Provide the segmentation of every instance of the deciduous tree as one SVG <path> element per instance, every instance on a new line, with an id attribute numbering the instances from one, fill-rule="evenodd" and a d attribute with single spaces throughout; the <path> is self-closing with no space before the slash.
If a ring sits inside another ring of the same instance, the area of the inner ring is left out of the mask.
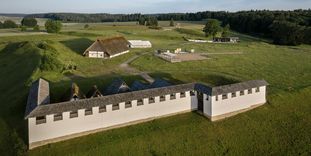
<path id="1" fill-rule="evenodd" d="M 170 26 L 172 27 L 176 26 L 175 25 L 174 19 L 172 18 L 171 17 Z"/>
<path id="2" fill-rule="evenodd" d="M 222 33 L 222 37 L 229 37 L 230 26 L 228 23 L 223 29 Z"/>
<path id="3" fill-rule="evenodd" d="M 220 30 L 221 30 L 220 23 L 218 20 L 213 19 L 209 19 L 205 26 L 203 30 L 204 33 L 205 31 L 205 35 L 206 37 L 211 36 L 215 37 Z"/>
<path id="4" fill-rule="evenodd" d="M 60 21 L 52 20 L 48 20 L 47 22 L 46 20 L 45 27 L 48 33 L 59 33 L 62 27 L 62 23 Z"/>
<path id="5" fill-rule="evenodd" d="M 40 31 L 40 29 L 39 25 L 37 25 L 33 27 L 33 30 L 36 31 Z"/>
<path id="6" fill-rule="evenodd" d="M 302 44 L 304 36 L 304 27 L 297 25 L 297 24 L 285 21 L 274 21 L 272 25 L 271 26 L 272 37 L 275 44 L 286 45 L 298 45 Z"/>
<path id="7" fill-rule="evenodd" d="M 18 26 L 14 21 L 10 20 L 6 20 L 5 22 L 4 20 L 3 27 L 4 28 L 17 28 Z"/>
<path id="8" fill-rule="evenodd" d="M 35 27 L 37 24 L 37 20 L 34 18 L 27 17 L 23 18 L 23 20 L 21 22 L 22 26 L 31 27 Z"/>

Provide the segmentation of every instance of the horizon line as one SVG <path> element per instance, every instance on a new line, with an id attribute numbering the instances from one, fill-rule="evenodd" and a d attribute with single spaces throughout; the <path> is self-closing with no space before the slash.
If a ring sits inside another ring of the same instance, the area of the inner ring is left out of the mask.
<path id="1" fill-rule="evenodd" d="M 153 13 L 143 13 L 139 12 L 135 13 L 117 13 L 99 12 L 62 12 L 42 12 L 24 13 L 18 13 L 14 12 L 10 13 L 4 13 L 0 12 L 1 15 L 15 15 L 13 14 L 20 15 L 24 15 L 41 14 L 57 14 L 61 13 L 68 14 L 102 14 L 121 15 L 139 14 L 145 15 L 160 14 L 185 14 L 190 13 L 207 12 L 225 12 L 234 13 L 248 11 L 293 11 L 302 10 L 306 11 L 311 10 L 311 8 L 305 9 L 298 8 L 296 9 L 248 9 L 236 11 L 220 10 L 208 10 L 202 11 L 184 12 L 171 12 Z"/>

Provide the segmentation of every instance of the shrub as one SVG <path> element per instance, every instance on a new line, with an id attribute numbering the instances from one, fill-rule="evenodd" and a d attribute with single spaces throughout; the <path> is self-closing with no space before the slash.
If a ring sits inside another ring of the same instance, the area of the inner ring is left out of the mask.
<path id="1" fill-rule="evenodd" d="M 37 24 L 37 20 L 34 18 L 25 17 L 24 19 L 23 17 L 23 20 L 21 22 L 22 25 L 28 27 L 35 27 Z"/>
<path id="2" fill-rule="evenodd" d="M 21 31 L 27 31 L 27 28 L 25 26 L 21 26 Z"/>
<path id="3" fill-rule="evenodd" d="M 40 68 L 42 71 L 61 71 L 63 67 L 62 63 L 57 59 L 56 55 L 52 53 L 48 53 L 46 52 L 41 59 L 41 63 Z"/>
<path id="4" fill-rule="evenodd" d="M 4 20 L 3 27 L 4 28 L 17 28 L 18 26 L 14 21 L 10 20 L 6 20 L 5 22 Z"/>
<path id="5" fill-rule="evenodd" d="M 62 27 L 62 23 L 59 21 L 52 20 L 48 20 L 47 22 L 46 20 L 45 27 L 48 33 L 59 33 Z"/>
<path id="6" fill-rule="evenodd" d="M 47 43 L 45 42 L 41 42 L 37 44 L 37 47 L 44 50 L 50 51 L 55 53 L 56 51 L 56 49 Z"/>
<path id="7" fill-rule="evenodd" d="M 36 31 L 40 31 L 40 29 L 39 25 L 37 25 L 33 27 L 33 30 Z"/>
<path id="8" fill-rule="evenodd" d="M 171 17 L 170 26 L 172 27 L 176 26 L 175 25 L 174 19 L 172 18 Z"/>
<path id="9" fill-rule="evenodd" d="M 87 25 L 86 23 L 84 26 L 84 29 L 88 29 L 89 27 L 88 23 Z"/>
<path id="10" fill-rule="evenodd" d="M 42 57 L 41 58 L 40 70 L 43 71 L 62 71 L 63 67 L 63 63 L 57 58 L 58 54 L 56 49 L 46 42 L 41 42 L 37 44 L 37 47 L 44 51 L 44 53 Z"/>

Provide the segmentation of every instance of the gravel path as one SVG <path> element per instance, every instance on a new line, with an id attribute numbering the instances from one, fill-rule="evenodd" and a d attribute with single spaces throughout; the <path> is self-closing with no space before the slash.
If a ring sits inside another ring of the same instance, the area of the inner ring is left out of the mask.
<path id="1" fill-rule="evenodd" d="M 140 57 L 144 55 L 148 54 L 148 52 L 143 53 L 138 55 L 136 55 L 130 58 L 118 66 L 122 69 L 127 73 L 135 75 L 139 75 L 143 78 L 148 82 L 150 83 L 154 82 L 154 79 L 149 75 L 148 74 L 148 73 L 140 71 L 137 69 L 130 66 L 129 64 Z"/>

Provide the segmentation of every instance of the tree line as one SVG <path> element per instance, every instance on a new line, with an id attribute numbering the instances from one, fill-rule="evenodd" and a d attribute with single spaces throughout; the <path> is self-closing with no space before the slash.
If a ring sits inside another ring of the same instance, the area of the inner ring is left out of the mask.
<path id="1" fill-rule="evenodd" d="M 169 20 L 173 19 L 177 21 L 200 21 L 208 19 L 216 19 L 220 21 L 222 26 L 229 25 L 232 30 L 244 33 L 259 35 L 273 39 L 276 44 L 294 45 L 298 45 L 302 43 L 311 43 L 310 35 L 311 19 L 311 9 L 307 10 L 281 11 L 257 10 L 234 12 L 216 11 L 209 11 L 193 13 L 179 13 L 157 14 L 87 14 L 65 13 L 58 13 L 38 14 L 28 15 L 28 17 L 45 18 L 49 18 L 55 20 L 59 20 L 63 22 L 78 22 L 82 23 L 97 22 L 119 22 L 136 21 L 142 25 L 157 25 L 157 20 Z"/>
<path id="2" fill-rule="evenodd" d="M 28 29 L 26 28 L 31 28 L 35 31 L 39 31 L 40 29 L 40 28 L 36 19 L 31 17 L 24 17 L 21 22 L 21 24 L 20 26 L 13 21 L 11 20 L 7 20 L 2 23 L 0 20 L 0 29 L 3 28 L 3 29 L 16 28 L 20 27 L 21 31 L 25 31 Z M 59 33 L 62 27 L 62 25 L 61 21 L 57 20 L 50 19 L 45 22 L 45 28 L 48 33 Z"/>
<path id="3" fill-rule="evenodd" d="M 39 25 L 36 23 L 38 23 L 36 19 L 34 18 L 24 17 L 26 18 L 23 18 L 20 25 L 19 25 L 15 22 L 12 20 L 6 20 L 2 23 L 0 20 L 0 29 L 18 28 L 20 27 L 22 31 L 28 30 L 26 29 L 28 28 L 32 28 L 36 31 L 40 30 L 39 29 Z"/>

